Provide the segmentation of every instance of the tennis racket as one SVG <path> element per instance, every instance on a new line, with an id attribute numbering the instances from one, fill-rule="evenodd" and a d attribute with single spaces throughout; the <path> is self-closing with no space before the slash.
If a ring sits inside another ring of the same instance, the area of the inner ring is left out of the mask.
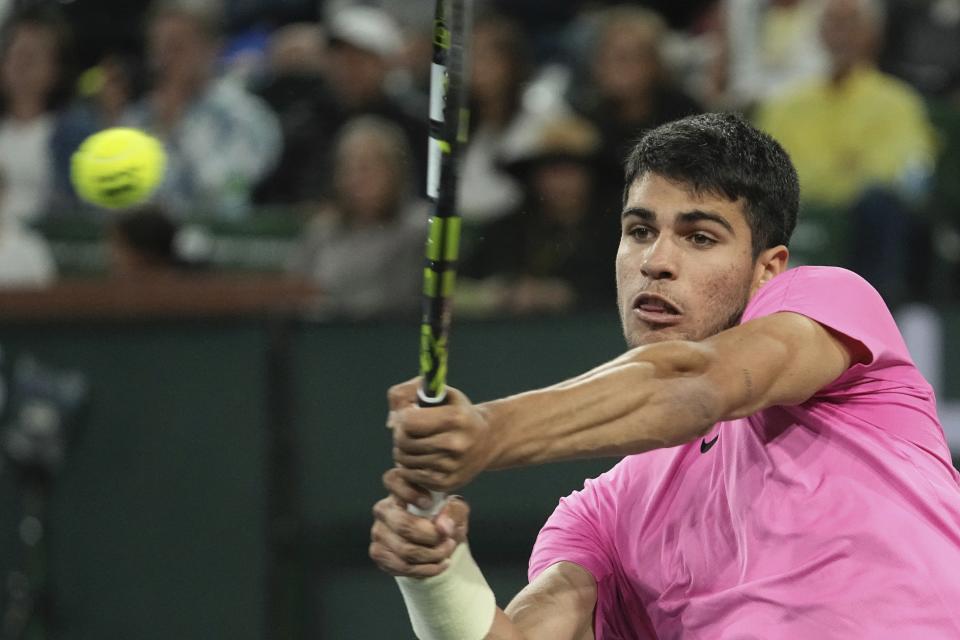
<path id="1" fill-rule="evenodd" d="M 467 108 L 467 63 L 469 56 L 468 42 L 472 28 L 472 0 L 436 0 L 430 99 L 430 128 L 427 175 L 427 193 L 433 203 L 433 211 L 429 220 L 425 254 L 422 319 L 420 337 L 419 361 L 422 384 L 418 392 L 419 406 L 437 406 L 445 403 L 448 365 L 448 345 L 452 297 L 455 286 L 457 263 L 459 256 L 461 220 L 455 211 L 459 172 L 458 159 L 467 138 L 469 112 Z M 432 509 L 424 510 L 411 506 L 410 510 L 418 515 L 431 516 L 439 510 L 445 498 L 442 493 L 432 491 L 434 503 Z"/>

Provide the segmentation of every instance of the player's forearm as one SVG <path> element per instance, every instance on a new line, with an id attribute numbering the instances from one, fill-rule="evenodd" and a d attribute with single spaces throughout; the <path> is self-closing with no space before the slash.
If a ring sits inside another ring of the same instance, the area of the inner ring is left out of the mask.
<path id="1" fill-rule="evenodd" d="M 495 430 L 499 446 L 491 467 L 496 468 L 544 463 L 568 459 L 603 456 L 622 456 L 687 442 L 705 433 L 722 416 L 722 408 L 705 375 L 711 363 L 711 350 L 695 343 L 676 342 L 634 350 L 607 364 L 565 383 L 487 403 L 484 407 Z"/>

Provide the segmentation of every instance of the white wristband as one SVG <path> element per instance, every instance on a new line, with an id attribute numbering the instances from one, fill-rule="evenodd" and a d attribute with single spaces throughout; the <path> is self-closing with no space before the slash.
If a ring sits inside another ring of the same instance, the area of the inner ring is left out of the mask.
<path id="1" fill-rule="evenodd" d="M 419 640 L 483 640 L 492 626 L 496 610 L 495 596 L 471 554 L 465 541 L 458 546 L 451 557 L 451 564 L 442 574 L 428 578 L 396 577 L 397 581 L 405 602 L 415 634 Z"/>

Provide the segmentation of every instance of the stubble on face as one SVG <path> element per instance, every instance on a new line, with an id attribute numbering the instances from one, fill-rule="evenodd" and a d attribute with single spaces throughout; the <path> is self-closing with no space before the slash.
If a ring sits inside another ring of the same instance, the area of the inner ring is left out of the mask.
<path id="1" fill-rule="evenodd" d="M 668 340 L 702 340 L 738 324 L 750 299 L 754 263 L 750 241 L 751 236 L 741 202 L 733 202 L 713 195 L 692 193 L 688 188 L 655 175 L 648 175 L 638 180 L 630 190 L 627 208 L 638 207 L 657 212 L 659 242 L 670 241 L 668 262 L 675 273 L 670 277 L 655 277 L 644 267 L 650 247 L 635 242 L 623 234 L 617 260 L 618 298 L 625 339 L 631 348 Z M 677 303 L 683 311 L 680 323 L 668 326 L 651 325 L 634 317 L 633 300 L 641 292 L 660 294 Z M 677 213 L 694 210 L 716 212 L 731 222 L 735 234 L 713 233 L 716 229 L 709 226 L 690 228 L 672 225 Z M 691 246 L 686 235 L 698 231 L 709 233 L 721 241 L 705 251 Z"/>
<path id="2" fill-rule="evenodd" d="M 750 284 L 747 280 L 739 290 L 730 295 L 731 287 L 727 286 L 705 286 L 702 299 L 696 302 L 698 317 L 691 319 L 692 323 L 674 327 L 652 328 L 645 331 L 632 330 L 624 315 L 629 312 L 621 303 L 621 317 L 625 340 L 630 349 L 650 344 L 672 340 L 701 341 L 739 324 L 750 298 Z M 737 274 L 717 274 L 716 281 L 726 283 L 742 280 L 742 276 Z M 711 279 L 710 285 L 716 280 Z"/>
<path id="3" fill-rule="evenodd" d="M 705 339 L 720 332 L 738 325 L 749 301 L 750 293 L 750 283 L 748 274 L 744 274 L 741 270 L 731 266 L 728 273 L 718 273 L 717 281 L 729 286 L 716 287 L 709 293 L 705 293 L 704 308 L 704 322 L 696 333 L 687 339 L 698 341 Z M 740 291 L 736 290 L 736 283 L 740 283 Z"/>

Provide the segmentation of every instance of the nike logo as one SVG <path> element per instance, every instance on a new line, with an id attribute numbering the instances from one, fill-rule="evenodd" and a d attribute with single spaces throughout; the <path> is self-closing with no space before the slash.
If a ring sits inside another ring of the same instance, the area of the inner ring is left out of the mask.
<path id="1" fill-rule="evenodd" d="M 701 440 L 700 449 L 701 454 L 705 454 L 712 448 L 719 438 L 719 433 L 713 439 L 708 442 L 704 439 Z"/>

